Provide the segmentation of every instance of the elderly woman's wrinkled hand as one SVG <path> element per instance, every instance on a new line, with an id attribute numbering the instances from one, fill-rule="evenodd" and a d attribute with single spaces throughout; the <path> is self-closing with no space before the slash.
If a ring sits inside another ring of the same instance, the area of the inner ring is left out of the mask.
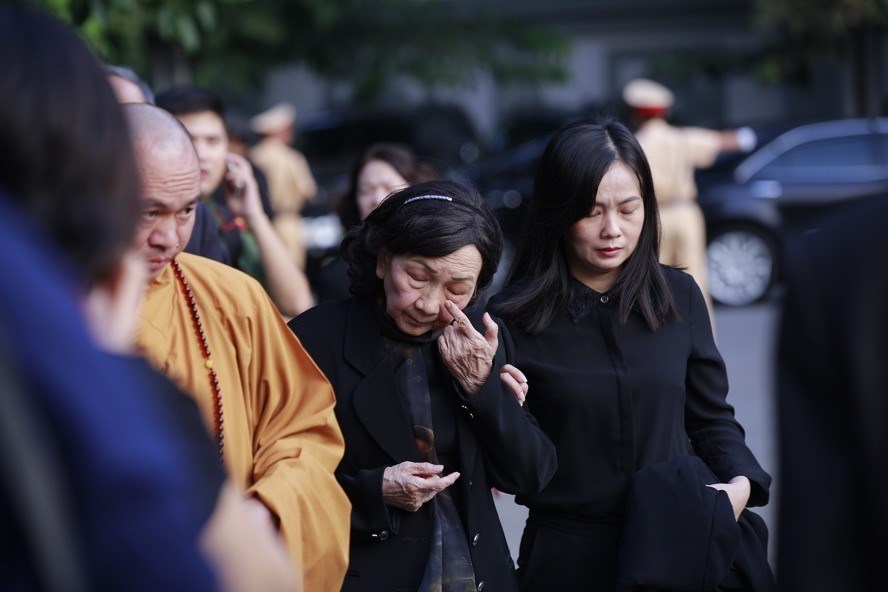
<path id="1" fill-rule="evenodd" d="M 438 493 L 453 484 L 460 475 L 457 471 L 445 476 L 439 476 L 444 469 L 443 465 L 436 465 L 429 463 L 418 463 L 407 461 L 397 465 L 385 468 L 383 476 L 382 491 L 384 503 L 389 506 L 411 512 L 415 512 Z"/>
<path id="2" fill-rule="evenodd" d="M 465 394 L 470 397 L 478 392 L 490 376 L 493 361 L 498 345 L 498 327 L 488 313 L 484 314 L 485 335 L 481 335 L 473 326 L 466 315 L 452 301 L 448 300 L 445 303 L 446 310 L 453 318 L 453 322 L 445 328 L 444 333 L 438 340 L 439 350 L 446 365 L 457 381 Z"/>

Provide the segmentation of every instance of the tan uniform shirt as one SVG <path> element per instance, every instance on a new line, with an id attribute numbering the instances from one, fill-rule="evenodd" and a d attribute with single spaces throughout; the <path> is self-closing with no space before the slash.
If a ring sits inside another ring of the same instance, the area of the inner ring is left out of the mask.
<path id="1" fill-rule="evenodd" d="M 302 154 L 276 139 L 267 138 L 256 145 L 250 152 L 250 158 L 267 176 L 271 204 L 276 213 L 299 213 L 305 203 L 313 198 L 317 190 L 317 186 L 306 160 Z"/>
<path id="2" fill-rule="evenodd" d="M 672 126 L 662 119 L 652 119 L 644 124 L 638 131 L 636 136 L 648 159 L 651 169 L 658 203 L 666 204 L 676 200 L 694 200 L 697 196 L 697 187 L 694 179 L 695 169 L 708 167 L 713 164 L 720 151 L 721 140 L 719 132 L 707 129 L 690 127 L 682 128 Z"/>
<path id="3" fill-rule="evenodd" d="M 685 269 L 694 279 L 702 291 L 715 327 L 712 305 L 708 288 L 705 219 L 696 201 L 698 194 L 695 178 L 695 169 L 711 167 L 721 150 L 721 136 L 719 132 L 702 128 L 670 126 L 664 119 L 655 118 L 648 121 L 637 131 L 636 136 L 647 157 L 651 169 L 661 225 L 660 262 Z"/>
<path id="4" fill-rule="evenodd" d="M 231 267 L 183 253 L 177 257 L 195 299 L 221 389 L 223 414 L 224 464 L 233 481 L 247 494 L 258 497 L 279 520 L 279 529 L 297 566 L 305 591 L 332 591 L 341 589 L 348 558 L 350 503 L 332 474 L 345 452 L 343 438 L 333 411 L 335 402 L 331 386 L 284 322 L 257 281 Z M 213 429 L 213 394 L 191 312 L 170 264 L 149 285 L 141 303 L 138 344 L 149 361 L 196 399 L 209 430 Z"/>
<path id="5" fill-rule="evenodd" d="M 303 268 L 305 263 L 305 249 L 302 233 L 300 212 L 304 205 L 314 197 L 317 191 L 317 184 L 303 155 L 275 138 L 267 138 L 251 149 L 250 158 L 267 176 L 270 202 L 275 212 L 274 227 L 296 263 Z"/>

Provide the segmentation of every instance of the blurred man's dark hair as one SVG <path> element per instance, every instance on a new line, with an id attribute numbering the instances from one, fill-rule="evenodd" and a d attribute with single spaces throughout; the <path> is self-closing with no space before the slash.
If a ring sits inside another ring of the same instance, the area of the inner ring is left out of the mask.
<path id="1" fill-rule="evenodd" d="M 59 22 L 11 7 L 0 14 L 0 56 L 7 56 L 0 71 L 0 186 L 30 215 L 40 221 L 90 280 L 99 279 L 112 270 L 132 241 L 138 210 L 138 174 L 127 126 L 107 79 L 86 47 Z M 29 56 L 26 61 L 15 56 Z"/>
<path id="2" fill-rule="evenodd" d="M 156 96 L 156 105 L 174 115 L 180 115 L 208 111 L 215 112 L 224 122 L 226 118 L 224 103 L 220 96 L 209 90 L 189 85 L 178 85 L 163 91 Z"/>

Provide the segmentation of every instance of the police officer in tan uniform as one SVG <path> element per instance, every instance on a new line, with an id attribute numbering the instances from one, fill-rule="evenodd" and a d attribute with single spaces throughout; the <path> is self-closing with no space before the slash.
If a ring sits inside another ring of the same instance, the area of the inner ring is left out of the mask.
<path id="1" fill-rule="evenodd" d="M 668 124 L 666 118 L 675 99 L 673 94 L 668 88 L 651 80 L 638 78 L 624 86 L 623 99 L 632 108 L 633 122 L 636 128 L 636 136 L 648 159 L 652 173 L 662 227 L 660 261 L 665 264 L 682 267 L 693 277 L 703 292 L 711 315 L 712 307 L 707 285 L 706 243 L 704 218 L 697 202 L 697 188 L 694 178 L 695 168 L 709 168 L 721 152 L 742 150 L 749 151 L 755 146 L 756 138 L 751 129 L 717 131 L 696 127 L 678 127 Z"/>
<path id="2" fill-rule="evenodd" d="M 252 118 L 250 122 L 250 129 L 264 138 L 250 151 L 250 158 L 267 176 L 270 201 L 275 212 L 274 227 L 297 264 L 304 269 L 306 254 L 301 228 L 302 220 L 300 213 L 306 202 L 313 200 L 317 191 L 317 185 L 304 155 L 291 147 L 295 128 L 296 110 L 290 103 L 281 103 Z"/>

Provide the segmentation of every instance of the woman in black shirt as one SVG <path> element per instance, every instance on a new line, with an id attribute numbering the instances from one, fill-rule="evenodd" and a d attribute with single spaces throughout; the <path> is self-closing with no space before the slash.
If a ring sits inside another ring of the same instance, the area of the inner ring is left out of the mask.
<path id="1" fill-rule="evenodd" d="M 600 123 L 585 121 L 567 125 L 550 141 L 539 164 L 528 227 L 510 272 L 507 288 L 491 301 L 491 309 L 504 320 L 515 343 L 515 363 L 529 379 L 528 406 L 558 450 L 558 471 L 544 491 L 516 498 L 531 509 L 520 549 L 519 568 L 522 590 L 615 590 L 620 577 L 621 543 L 631 510 L 627 508 L 631 478 L 642 469 L 696 454 L 716 476 L 700 486 L 715 506 L 715 518 L 726 518 L 731 529 L 745 506 L 766 504 L 770 480 L 744 442 L 744 433 L 726 399 L 728 387 L 724 363 L 714 342 L 708 312 L 700 290 L 689 275 L 658 263 L 659 221 L 649 166 L 635 138 L 624 125 L 608 120 Z"/>

